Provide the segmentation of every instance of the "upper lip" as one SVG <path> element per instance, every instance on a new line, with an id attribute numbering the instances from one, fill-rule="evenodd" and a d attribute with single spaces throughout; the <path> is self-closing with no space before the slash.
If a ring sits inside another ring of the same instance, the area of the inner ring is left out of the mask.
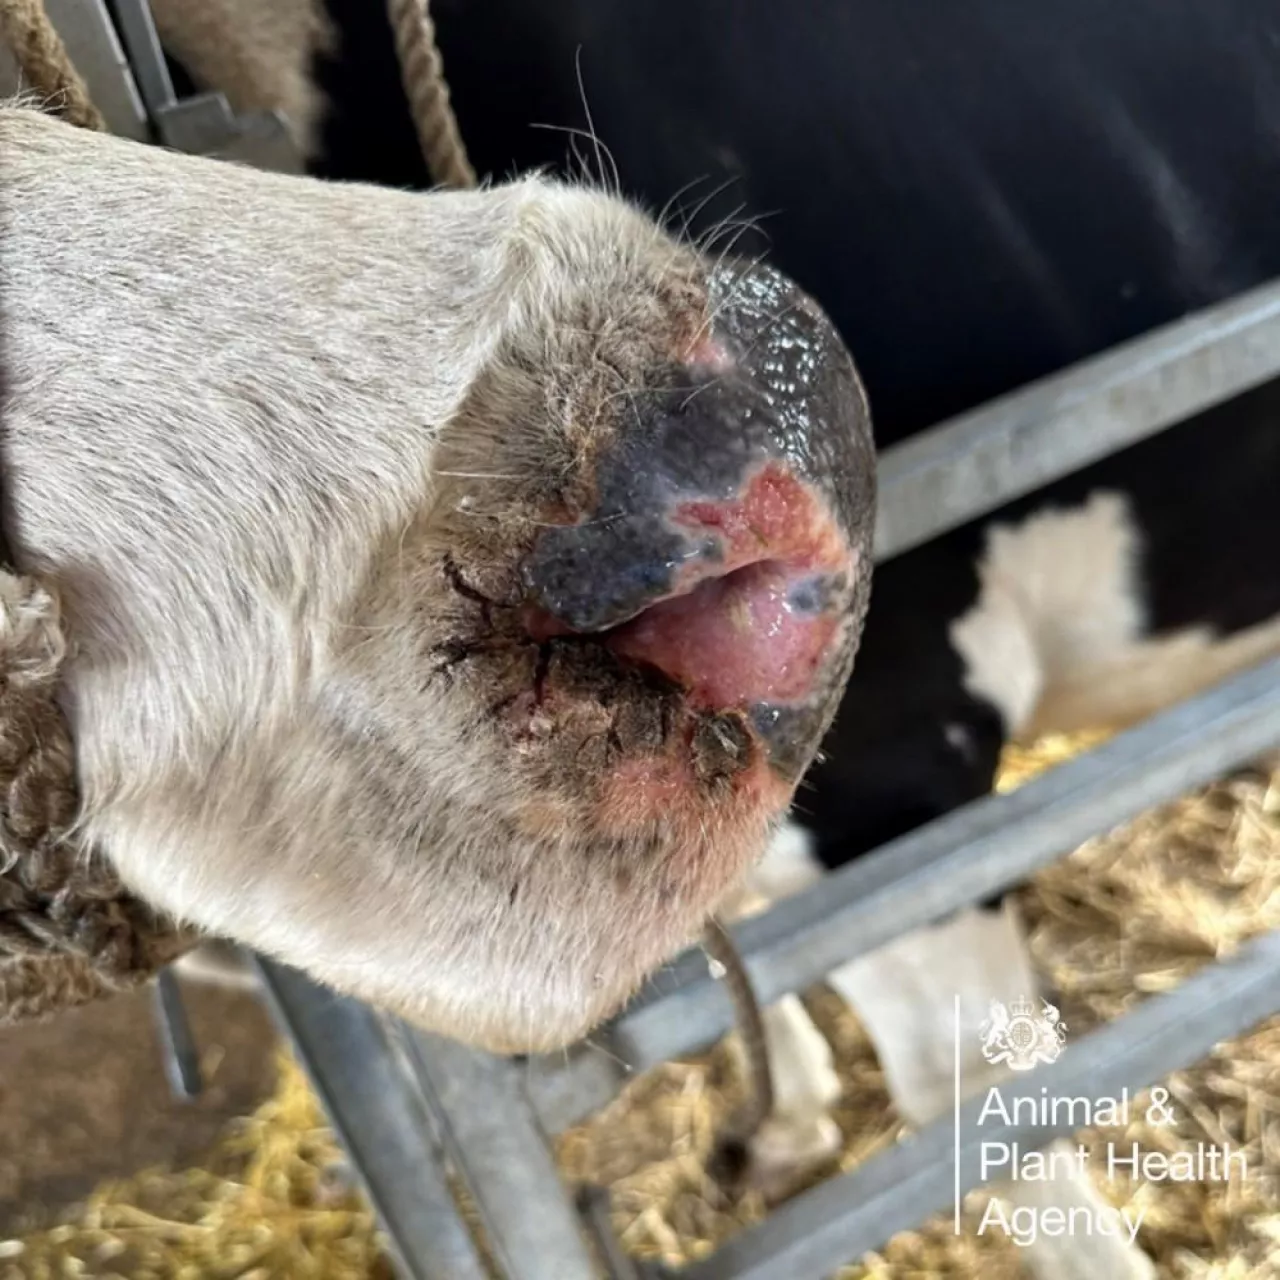
<path id="1" fill-rule="evenodd" d="M 831 518 L 813 492 L 779 464 L 770 462 L 752 469 L 738 492 L 727 499 L 674 500 L 662 515 L 650 514 L 620 532 L 598 519 L 545 530 L 522 569 L 530 600 L 523 617 L 530 636 L 539 641 L 556 636 L 593 636 L 622 658 L 656 667 L 709 709 L 744 708 L 760 702 L 802 702 L 836 635 L 841 605 L 854 576 L 850 555 Z M 581 578 L 591 574 L 591 553 L 598 555 L 601 590 L 597 596 Z"/>

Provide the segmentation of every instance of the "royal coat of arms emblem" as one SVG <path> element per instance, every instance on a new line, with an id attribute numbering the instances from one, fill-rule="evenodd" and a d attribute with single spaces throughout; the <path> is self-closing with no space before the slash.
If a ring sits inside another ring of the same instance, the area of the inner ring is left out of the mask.
<path id="1" fill-rule="evenodd" d="M 990 1003 L 990 1015 L 980 1028 L 983 1058 L 992 1065 L 1006 1064 L 1013 1071 L 1026 1071 L 1041 1063 L 1052 1063 L 1060 1056 L 1066 1041 L 1066 1027 L 1057 1008 L 1042 998 L 1039 1010 L 1033 1001 L 1021 998 L 1006 1005 L 998 1000 Z"/>

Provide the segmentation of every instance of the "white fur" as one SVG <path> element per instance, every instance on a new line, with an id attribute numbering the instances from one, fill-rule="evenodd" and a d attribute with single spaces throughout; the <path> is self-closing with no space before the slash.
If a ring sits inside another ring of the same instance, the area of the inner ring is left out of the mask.
<path id="1" fill-rule="evenodd" d="M 751 1172 L 754 1183 L 770 1197 L 785 1193 L 798 1174 L 839 1152 L 842 1134 L 828 1111 L 843 1091 L 830 1045 L 815 1024 L 797 995 L 788 995 L 762 1011 L 766 1044 L 773 1075 L 775 1106 L 752 1139 L 751 1147 Z M 741 1057 L 741 1048 L 736 1035 L 732 1041 Z"/>
<path id="2" fill-rule="evenodd" d="M 956 999 L 959 1003 L 962 1086 L 966 1094 L 995 1081 L 1000 1074 L 983 1060 L 979 1032 L 992 1000 L 1011 1001 L 1035 992 L 1036 981 L 1011 897 L 997 913 L 967 907 L 942 923 L 913 931 L 832 971 L 826 981 L 852 1005 L 876 1047 L 892 1097 L 904 1118 L 919 1128 L 946 1111 L 952 1102 L 955 1065 Z"/>
<path id="3" fill-rule="evenodd" d="M 1015 736 L 1027 726 L 1045 692 L 1070 671 L 1102 662 L 1132 645 L 1143 628 L 1137 577 L 1138 536 L 1123 497 L 1101 492 L 1077 509 L 1040 511 L 1016 526 L 994 525 L 989 532 L 986 552 L 978 567 L 981 595 L 973 608 L 951 626 L 951 640 L 967 664 L 966 688 L 995 704 Z"/>
<path id="4" fill-rule="evenodd" d="M 1031 739 L 1048 732 L 1069 732 L 1101 726 L 1124 727 L 1280 651 L 1280 617 L 1222 638 L 1206 627 L 1149 637 L 1140 576 L 1141 536 L 1123 495 L 1099 491 L 1078 507 L 1040 511 L 1016 525 L 993 525 L 979 566 L 980 596 L 973 608 L 951 626 L 951 640 L 966 664 L 966 688 L 996 705 L 1012 738 Z"/>
<path id="5" fill-rule="evenodd" d="M 483 572 L 534 524 L 528 487 L 563 480 L 612 431 L 644 369 L 673 356 L 706 315 L 705 264 L 618 200 L 533 179 L 489 190 L 428 196 L 270 175 L 90 134 L 27 110 L 0 107 L 5 462 L 15 554 L 59 594 L 72 647 L 65 669 L 66 706 L 77 742 L 85 837 L 107 851 L 132 889 L 187 920 L 300 966 L 326 981 L 453 1034 L 497 1048 L 554 1046 L 573 1038 L 626 997 L 646 971 L 689 939 L 757 846 L 767 815 L 733 830 L 708 816 L 692 839 L 673 826 L 657 848 L 605 831 L 585 773 L 554 790 L 542 778 L 563 766 L 550 742 L 510 749 L 486 712 L 486 689 L 435 677 L 435 641 L 456 631 L 458 609 L 439 576 L 446 550 Z"/>
<path id="6" fill-rule="evenodd" d="M 762 1010 L 765 1044 L 773 1076 L 775 1108 L 751 1140 L 751 1176 L 754 1183 L 769 1199 L 786 1193 L 799 1175 L 833 1155 L 839 1148 L 842 1134 L 828 1112 L 842 1092 L 831 1049 L 797 995 L 790 994 Z M 800 891 L 821 878 L 824 870 L 813 853 L 811 833 L 797 823 L 786 819 L 776 830 L 761 861 L 751 869 L 742 885 L 720 907 L 721 918 L 740 919 L 765 911 L 775 901 Z M 737 1035 L 730 1039 L 736 1053 L 743 1053 Z"/>
<path id="7" fill-rule="evenodd" d="M 1154 1280 L 1157 1273 L 1153 1261 L 1125 1237 L 1082 1233 L 1063 1235 L 1037 1234 L 1036 1239 L 1023 1247 L 1023 1265 L 1033 1280 Z M 1074 1157 L 1077 1149 L 1070 1140 L 1058 1140 L 1045 1147 L 1051 1175 L 1042 1180 L 1007 1182 L 997 1188 L 1001 1197 L 1015 1208 L 1026 1207 L 1039 1212 L 1048 1209 L 1064 1212 L 1070 1222 L 1073 1209 L 1083 1209 L 1096 1219 L 1098 1214 L 1114 1215 L 1115 1211 Z"/>
<path id="8" fill-rule="evenodd" d="M 1021 736 L 1030 739 L 1052 732 L 1072 732 L 1104 726 L 1119 729 L 1137 722 L 1198 693 L 1236 673 L 1280 653 L 1280 616 L 1222 637 L 1207 627 L 1195 627 L 1141 641 L 1095 664 L 1064 672 L 1046 691 Z"/>

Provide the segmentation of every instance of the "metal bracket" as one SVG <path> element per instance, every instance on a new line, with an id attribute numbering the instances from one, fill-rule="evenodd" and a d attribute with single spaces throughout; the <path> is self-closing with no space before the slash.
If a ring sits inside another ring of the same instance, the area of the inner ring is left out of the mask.
<path id="1" fill-rule="evenodd" d="M 282 115 L 273 110 L 236 114 L 222 93 L 202 93 L 179 101 L 169 72 L 148 0 L 115 0 L 117 19 L 144 104 L 163 145 L 192 154 L 216 155 L 273 171 L 299 173 L 303 170 L 302 158 L 293 143 Z"/>
<path id="2" fill-rule="evenodd" d="M 210 155 L 281 173 L 303 173 L 305 165 L 282 115 L 276 111 L 256 111 L 237 114 L 221 92 L 206 92 L 179 99 L 169 72 L 148 0 L 114 0 L 115 22 L 104 0 L 46 0 L 50 15 L 112 133 L 144 142 L 153 136 L 161 145 L 190 154 Z"/>
<path id="3" fill-rule="evenodd" d="M 286 173 L 303 173 L 303 163 L 281 115 L 274 111 L 251 112 L 236 116 L 222 93 L 202 93 L 162 108 L 154 115 L 163 145 L 191 154 L 211 155 L 244 163 L 260 169 Z"/>

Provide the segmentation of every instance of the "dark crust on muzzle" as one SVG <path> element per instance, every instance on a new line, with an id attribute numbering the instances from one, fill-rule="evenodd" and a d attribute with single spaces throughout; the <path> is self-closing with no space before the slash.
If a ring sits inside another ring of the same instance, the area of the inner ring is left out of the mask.
<path id="1" fill-rule="evenodd" d="M 482 610 L 478 605 L 472 621 L 477 633 L 486 628 L 486 640 L 443 644 L 434 651 L 433 677 L 451 686 L 467 686 L 486 701 L 489 712 L 515 746 L 526 748 L 546 745 L 548 751 L 521 752 L 538 786 L 579 799 L 583 779 L 599 780 L 612 768 L 636 756 L 660 757 L 677 738 L 688 753 L 694 781 L 710 796 L 725 795 L 733 779 L 758 756 L 745 716 L 734 712 L 698 711 L 687 706 L 680 689 L 658 672 L 623 662 L 592 637 L 564 637 L 535 642 L 519 631 L 518 611 L 493 605 Z"/>

